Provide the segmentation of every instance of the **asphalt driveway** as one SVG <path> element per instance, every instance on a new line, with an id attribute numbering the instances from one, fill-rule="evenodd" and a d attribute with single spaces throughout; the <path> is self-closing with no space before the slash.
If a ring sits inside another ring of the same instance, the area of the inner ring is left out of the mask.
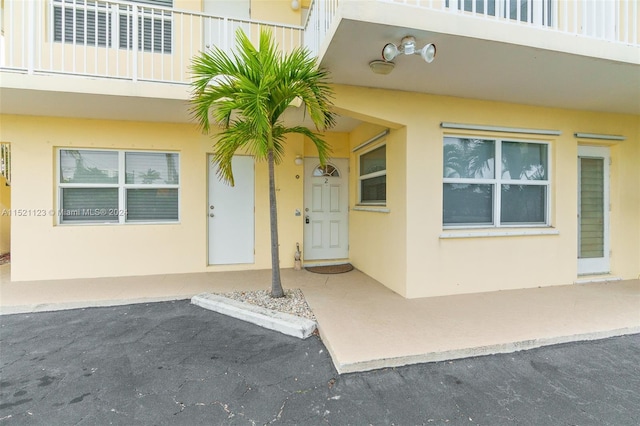
<path id="1" fill-rule="evenodd" d="M 640 425 L 640 334 L 591 342 L 566 344 L 517 353 L 427 364 L 338 376 L 322 343 L 317 337 L 301 340 L 272 332 L 180 301 L 43 313 L 0 316 L 0 425 L 216 425 L 220 424 L 381 425 L 453 424 L 468 425 Z"/>

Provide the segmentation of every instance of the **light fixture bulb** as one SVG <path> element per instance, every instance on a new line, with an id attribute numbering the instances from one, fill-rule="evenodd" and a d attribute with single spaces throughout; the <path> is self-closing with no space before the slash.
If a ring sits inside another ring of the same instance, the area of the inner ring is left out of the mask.
<path id="1" fill-rule="evenodd" d="M 299 10 L 300 8 L 300 4 L 299 0 L 292 0 L 291 3 L 291 9 L 295 11 Z"/>
<path id="2" fill-rule="evenodd" d="M 295 164 L 299 166 L 303 164 L 303 159 L 301 155 L 296 155 L 294 162 Z"/>
<path id="3" fill-rule="evenodd" d="M 433 61 L 436 55 L 436 46 L 433 44 L 428 44 L 420 50 L 420 54 L 422 58 L 423 58 L 425 62 L 430 63 Z"/>
<path id="4" fill-rule="evenodd" d="M 393 60 L 399 53 L 398 47 L 395 44 L 391 43 L 387 43 L 383 48 L 382 53 L 382 57 L 384 61 L 389 62 Z"/>

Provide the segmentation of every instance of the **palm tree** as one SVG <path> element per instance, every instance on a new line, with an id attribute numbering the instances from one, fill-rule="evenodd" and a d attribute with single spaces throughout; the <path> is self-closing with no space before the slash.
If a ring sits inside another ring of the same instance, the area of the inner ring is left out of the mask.
<path id="1" fill-rule="evenodd" d="M 332 92 L 328 85 L 328 75 L 326 71 L 318 68 L 315 60 L 307 49 L 297 48 L 285 55 L 279 52 L 270 32 L 264 29 L 260 33 L 258 50 L 254 47 L 244 32 L 240 29 L 236 34 L 236 52 L 228 54 L 216 47 L 193 58 L 191 69 L 195 79 L 192 84 L 191 111 L 204 133 L 209 133 L 212 122 L 220 127 L 221 131 L 213 136 L 216 140 L 213 161 L 217 167 L 217 176 L 232 185 L 234 181 L 231 166 L 233 156 L 238 149 L 243 148 L 259 160 L 268 161 L 269 184 L 272 275 L 271 297 L 284 297 L 280 276 L 274 167 L 283 159 L 286 134 L 297 133 L 307 137 L 316 145 L 321 165 L 325 164 L 330 150 L 328 145 L 319 135 L 302 126 L 287 127 L 283 124 L 282 115 L 292 102 L 299 100 L 319 132 L 334 126 L 335 118 L 330 109 Z"/>

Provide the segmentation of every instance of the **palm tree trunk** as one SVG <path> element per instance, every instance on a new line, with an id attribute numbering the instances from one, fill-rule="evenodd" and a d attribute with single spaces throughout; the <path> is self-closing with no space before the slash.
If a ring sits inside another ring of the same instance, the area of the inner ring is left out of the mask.
<path id="1" fill-rule="evenodd" d="M 276 298 L 284 296 L 284 293 L 281 282 L 279 260 L 279 247 L 277 223 L 277 210 L 275 184 L 275 164 L 273 149 L 268 154 L 269 182 L 270 219 L 271 241 L 272 274 L 271 297 Z"/>

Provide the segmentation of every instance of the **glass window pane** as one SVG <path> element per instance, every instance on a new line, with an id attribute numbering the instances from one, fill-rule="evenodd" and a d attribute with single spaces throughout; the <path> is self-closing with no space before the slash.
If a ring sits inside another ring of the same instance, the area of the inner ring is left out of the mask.
<path id="1" fill-rule="evenodd" d="M 382 203 L 386 202 L 386 175 L 373 178 L 365 179 L 361 180 L 361 203 Z"/>
<path id="2" fill-rule="evenodd" d="M 62 223 L 69 222 L 118 222 L 118 188 L 62 188 Z"/>
<path id="3" fill-rule="evenodd" d="M 386 145 L 382 146 L 360 156 L 360 176 L 362 176 L 373 173 L 386 170 Z"/>
<path id="4" fill-rule="evenodd" d="M 444 178 L 464 178 L 493 179 L 495 176 L 494 168 L 495 148 L 495 142 L 491 140 L 471 139 L 444 137 Z"/>
<path id="5" fill-rule="evenodd" d="M 542 224 L 546 223 L 546 186 L 536 185 L 502 185 L 501 202 L 501 223 L 506 224 Z"/>
<path id="6" fill-rule="evenodd" d="M 493 224 L 493 189 L 494 185 L 458 184 L 451 184 L 445 183 L 443 189 L 443 221 L 445 225 L 456 225 L 467 224 L 474 225 Z"/>
<path id="7" fill-rule="evenodd" d="M 324 176 L 331 177 L 339 177 L 340 175 L 338 169 L 337 169 L 333 166 L 329 164 L 328 164 L 323 167 L 319 165 L 314 169 L 313 174 L 314 177 L 320 177 Z"/>
<path id="8" fill-rule="evenodd" d="M 61 171 L 60 175 L 61 183 L 77 183 L 118 184 L 118 152 L 112 151 L 67 150 L 60 150 L 60 165 Z"/>
<path id="9" fill-rule="evenodd" d="M 159 153 L 137 152 L 128 152 L 125 154 L 126 184 L 146 184 L 163 185 L 167 184 L 176 185 L 179 183 L 179 162 L 177 153 Z"/>
<path id="10" fill-rule="evenodd" d="M 158 189 L 127 189 L 126 193 L 127 207 L 127 221 L 178 221 L 178 189 L 174 188 L 160 188 Z"/>
<path id="11" fill-rule="evenodd" d="M 527 180 L 547 180 L 547 158 L 548 146 L 545 144 L 540 144 L 516 142 L 503 142 L 502 147 L 502 179 Z"/>

